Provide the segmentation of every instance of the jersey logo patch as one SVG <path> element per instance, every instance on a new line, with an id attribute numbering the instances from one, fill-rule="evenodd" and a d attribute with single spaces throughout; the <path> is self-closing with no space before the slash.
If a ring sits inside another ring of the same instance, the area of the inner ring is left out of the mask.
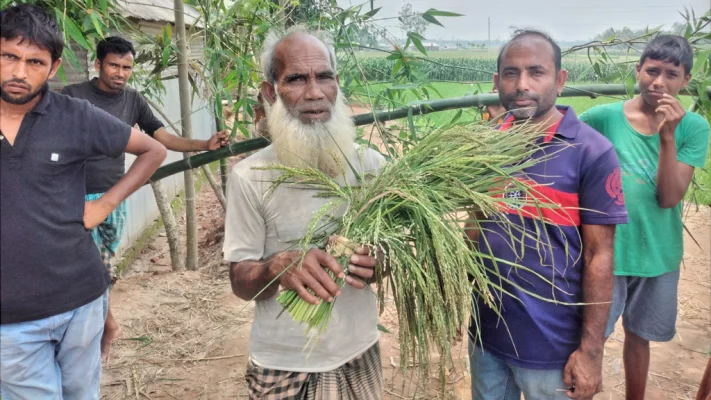
<path id="1" fill-rule="evenodd" d="M 615 204 L 624 205 L 624 195 L 622 190 L 621 172 L 619 166 L 607 177 L 606 184 L 606 192 L 611 198 L 615 200 Z"/>

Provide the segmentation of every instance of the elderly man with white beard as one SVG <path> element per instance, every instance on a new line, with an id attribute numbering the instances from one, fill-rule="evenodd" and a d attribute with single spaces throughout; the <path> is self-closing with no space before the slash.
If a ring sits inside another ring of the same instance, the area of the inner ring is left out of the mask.
<path id="1" fill-rule="evenodd" d="M 267 193 L 280 172 L 269 169 L 254 169 L 272 165 L 318 168 L 343 183 L 357 184 L 356 178 L 346 163 L 346 158 L 359 172 L 377 172 L 385 162 L 381 154 L 369 149 L 359 149 L 355 143 L 356 130 L 338 85 L 335 52 L 329 42 L 300 28 L 293 28 L 283 35 L 271 34 L 266 41 L 261 60 L 265 80 L 261 85 L 272 144 L 237 164 L 232 171 L 228 180 L 224 251 L 224 258 L 230 262 L 230 279 L 234 294 L 245 300 L 257 299 L 250 340 L 250 356 L 246 373 L 250 399 L 381 399 L 383 395 L 376 298 L 368 283 L 372 280 L 376 259 L 364 248 L 358 248 L 350 260 L 345 286 L 340 289 L 325 269 L 340 278 L 346 275 L 335 258 L 323 250 L 314 248 L 306 253 L 300 266 L 301 251 L 294 251 L 294 243 L 303 237 L 313 215 L 330 200 L 315 196 L 316 190 L 281 184 L 272 195 Z M 280 289 L 293 289 L 308 303 L 335 302 L 328 330 L 317 338 L 312 337 L 313 331 L 307 334 L 305 325 L 295 322 L 276 300 Z"/>

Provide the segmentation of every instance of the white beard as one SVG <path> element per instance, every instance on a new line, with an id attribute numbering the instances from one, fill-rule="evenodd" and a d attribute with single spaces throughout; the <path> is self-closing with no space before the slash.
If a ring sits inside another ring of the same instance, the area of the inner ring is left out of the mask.
<path id="1" fill-rule="evenodd" d="M 264 101 L 265 112 L 273 147 L 279 162 L 287 166 L 299 168 L 317 168 L 333 177 L 338 176 L 348 169 L 345 159 L 352 160 L 356 152 L 354 146 L 356 130 L 344 98 L 339 90 L 335 104 L 331 108 L 331 116 L 328 121 L 309 124 L 304 123 L 290 113 L 277 93 L 276 102 L 272 105 Z"/>

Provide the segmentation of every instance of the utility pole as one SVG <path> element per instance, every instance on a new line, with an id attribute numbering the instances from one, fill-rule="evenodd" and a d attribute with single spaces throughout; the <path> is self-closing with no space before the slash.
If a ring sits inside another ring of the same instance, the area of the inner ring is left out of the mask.
<path id="1" fill-rule="evenodd" d="M 184 13 L 184 0 L 174 0 L 175 16 L 175 22 L 178 50 L 178 70 L 182 136 L 188 139 L 192 139 L 191 110 L 191 104 L 189 88 L 188 63 L 188 53 Z M 194 178 L 193 169 L 184 172 L 186 216 L 186 236 L 187 252 L 185 265 L 188 270 L 196 270 L 198 261 L 197 230 L 196 219 Z M 193 154 L 189 153 L 184 153 L 184 158 L 188 158 Z"/>
<path id="2" fill-rule="evenodd" d="M 491 46 L 491 20 L 489 16 L 488 18 L 488 50 L 490 50 Z"/>

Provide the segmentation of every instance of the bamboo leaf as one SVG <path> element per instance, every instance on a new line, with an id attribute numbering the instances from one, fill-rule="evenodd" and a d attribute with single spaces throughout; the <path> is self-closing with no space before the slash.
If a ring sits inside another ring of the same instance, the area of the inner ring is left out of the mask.
<path id="1" fill-rule="evenodd" d="M 453 17 L 457 17 L 464 16 L 463 14 L 433 9 L 429 9 L 423 14 L 427 14 L 433 16 Z"/>
<path id="2" fill-rule="evenodd" d="M 425 13 L 423 15 L 422 13 L 422 18 L 426 20 L 428 22 L 439 26 L 444 27 L 435 17 L 429 14 Z"/>
<path id="3" fill-rule="evenodd" d="M 168 64 L 169 58 L 171 54 L 171 50 L 172 50 L 170 46 L 168 46 L 164 48 L 162 54 L 162 58 L 161 62 L 163 67 L 166 67 Z"/>
<path id="4" fill-rule="evenodd" d="M 707 49 L 709 50 L 702 51 L 697 54 L 696 59 L 691 72 L 692 76 L 697 76 L 698 73 L 704 66 L 709 60 L 709 56 L 711 56 L 711 49 Z"/>
<path id="5" fill-rule="evenodd" d="M 420 36 L 413 32 L 408 32 L 408 40 L 411 40 L 417 49 L 427 57 L 427 53 L 422 43 L 420 38 L 419 38 L 414 35 Z M 415 35 L 412 34 L 414 33 Z"/>
<path id="6" fill-rule="evenodd" d="M 364 20 L 365 19 L 368 19 L 372 17 L 378 13 L 381 9 L 383 7 L 378 7 L 366 13 L 362 16 Z"/>
<path id="7" fill-rule="evenodd" d="M 103 38 L 104 34 L 103 29 L 97 17 L 96 18 L 96 13 L 92 12 L 90 16 L 91 21 L 98 35 Z"/>
<path id="8" fill-rule="evenodd" d="M 68 35 L 78 44 L 87 50 L 92 50 L 90 45 L 83 33 L 77 26 L 72 19 L 66 18 L 64 21 L 64 27 Z"/>

